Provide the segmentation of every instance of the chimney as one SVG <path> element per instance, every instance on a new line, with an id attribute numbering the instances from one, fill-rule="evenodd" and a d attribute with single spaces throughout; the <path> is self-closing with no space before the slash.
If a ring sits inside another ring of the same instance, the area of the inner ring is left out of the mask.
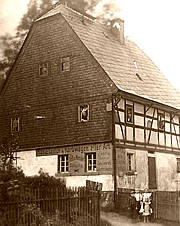
<path id="1" fill-rule="evenodd" d="M 118 37 L 119 40 L 121 44 L 124 44 L 124 20 L 123 20 L 119 18 L 116 18 L 111 21 L 111 26 L 110 24 L 111 28 L 111 32 L 117 37 Z"/>

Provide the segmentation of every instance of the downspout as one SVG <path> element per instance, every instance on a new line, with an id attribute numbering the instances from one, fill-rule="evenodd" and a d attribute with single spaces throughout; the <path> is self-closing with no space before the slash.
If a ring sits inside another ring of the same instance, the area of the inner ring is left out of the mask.
<path id="1" fill-rule="evenodd" d="M 112 95 L 112 137 L 113 153 L 112 152 L 113 160 L 113 169 L 114 185 L 114 206 L 116 205 L 116 201 L 117 185 L 117 178 L 116 163 L 116 153 L 115 138 L 115 112 L 114 99 L 114 95 Z"/>

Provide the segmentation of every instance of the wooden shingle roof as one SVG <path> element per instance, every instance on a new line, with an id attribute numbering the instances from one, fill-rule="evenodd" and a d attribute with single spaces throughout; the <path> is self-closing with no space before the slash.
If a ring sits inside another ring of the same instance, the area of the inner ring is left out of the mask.
<path id="1" fill-rule="evenodd" d="M 180 109 L 180 94 L 171 84 L 152 61 L 135 43 L 130 40 L 126 39 L 124 44 L 121 44 L 118 38 L 112 33 L 108 27 L 91 18 L 89 18 L 63 5 L 57 5 L 56 7 L 38 19 L 39 20 L 55 15 L 59 13 L 64 17 L 71 27 L 104 70 L 111 79 L 119 89 L 152 100 Z"/>

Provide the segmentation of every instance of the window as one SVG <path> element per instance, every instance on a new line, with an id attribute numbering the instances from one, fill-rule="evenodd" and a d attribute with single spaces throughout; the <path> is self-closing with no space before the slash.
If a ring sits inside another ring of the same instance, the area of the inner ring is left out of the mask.
<path id="1" fill-rule="evenodd" d="M 137 71 L 138 69 L 137 64 L 135 60 L 133 62 L 136 69 Z"/>
<path id="2" fill-rule="evenodd" d="M 89 153 L 87 154 L 86 155 L 86 171 L 89 172 L 95 172 L 96 170 L 96 153 Z"/>
<path id="3" fill-rule="evenodd" d="M 133 106 L 126 105 L 126 121 L 127 123 L 131 123 L 132 125 L 133 121 Z"/>
<path id="4" fill-rule="evenodd" d="M 20 128 L 19 123 L 20 125 L 19 121 L 19 117 L 14 117 L 16 118 L 11 118 L 11 130 L 12 134 L 14 132 L 19 132 Z"/>
<path id="5" fill-rule="evenodd" d="M 159 130 L 164 130 L 165 128 L 165 117 L 164 113 L 159 113 L 158 111 L 158 126 Z"/>
<path id="6" fill-rule="evenodd" d="M 180 158 L 177 158 L 177 172 L 180 173 Z"/>
<path id="7" fill-rule="evenodd" d="M 83 105 L 78 107 L 78 112 L 79 122 L 85 122 L 89 121 L 89 106 L 87 105 Z"/>
<path id="8" fill-rule="evenodd" d="M 62 155 L 58 156 L 58 172 L 65 173 L 67 173 L 69 170 L 69 166 L 68 155 Z"/>
<path id="9" fill-rule="evenodd" d="M 132 172 L 130 171 L 135 171 L 135 158 L 134 153 L 127 153 L 127 171 Z"/>
<path id="10" fill-rule="evenodd" d="M 70 71 L 70 57 L 65 57 L 61 59 L 61 70 L 64 71 Z"/>
<path id="11" fill-rule="evenodd" d="M 49 69 L 48 66 L 49 68 L 48 62 L 44 62 L 44 63 L 39 64 L 39 75 L 42 76 L 47 76 L 48 74 Z"/>

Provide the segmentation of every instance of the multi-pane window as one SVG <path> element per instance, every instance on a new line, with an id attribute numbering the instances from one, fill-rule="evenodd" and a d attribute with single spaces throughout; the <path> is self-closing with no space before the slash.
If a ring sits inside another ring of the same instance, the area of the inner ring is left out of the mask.
<path id="1" fill-rule="evenodd" d="M 96 170 L 96 153 L 89 153 L 87 154 L 86 155 L 86 168 L 87 172 L 95 172 Z"/>
<path id="2" fill-rule="evenodd" d="M 177 172 L 180 172 L 180 158 L 177 158 Z"/>
<path id="3" fill-rule="evenodd" d="M 85 122 L 89 121 L 89 106 L 87 105 L 81 105 L 83 106 L 79 106 L 78 109 L 78 114 L 79 122 Z"/>
<path id="4" fill-rule="evenodd" d="M 158 129 L 160 130 L 164 130 L 165 128 L 165 117 L 164 113 L 159 113 L 158 111 Z"/>
<path id="5" fill-rule="evenodd" d="M 127 105 L 126 106 L 126 122 L 129 123 L 133 123 L 133 106 Z"/>
<path id="6" fill-rule="evenodd" d="M 134 153 L 127 153 L 127 171 L 134 171 L 135 169 L 135 162 Z"/>
<path id="7" fill-rule="evenodd" d="M 61 60 L 61 70 L 64 71 L 70 71 L 70 57 L 63 57 Z"/>
<path id="8" fill-rule="evenodd" d="M 64 173 L 69 172 L 69 166 L 68 155 L 62 155 L 58 156 L 58 170 L 59 172 Z"/>
<path id="9" fill-rule="evenodd" d="M 48 66 L 49 68 L 48 62 L 44 62 L 44 63 L 39 64 L 39 75 L 42 76 L 47 76 L 48 74 L 49 69 Z"/>
<path id="10" fill-rule="evenodd" d="M 20 124 L 19 126 L 20 122 L 19 117 L 14 117 L 16 118 L 11 118 L 11 132 L 14 133 L 15 132 L 19 132 L 20 128 Z"/>

